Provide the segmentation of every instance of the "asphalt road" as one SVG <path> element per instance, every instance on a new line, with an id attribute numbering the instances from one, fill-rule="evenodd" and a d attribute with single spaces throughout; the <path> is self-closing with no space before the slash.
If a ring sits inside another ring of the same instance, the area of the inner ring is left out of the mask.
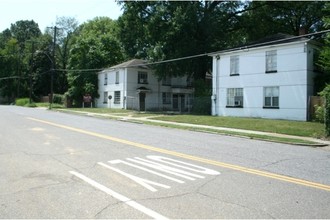
<path id="1" fill-rule="evenodd" d="M 330 151 L 325 148 L 315 148 L 280 144 L 214 134 L 197 132 L 81 116 L 73 115 L 45 110 L 24 108 L 12 106 L 0 106 L 0 218 L 134 218 L 138 219 L 161 218 L 179 219 L 198 218 L 330 218 Z"/>

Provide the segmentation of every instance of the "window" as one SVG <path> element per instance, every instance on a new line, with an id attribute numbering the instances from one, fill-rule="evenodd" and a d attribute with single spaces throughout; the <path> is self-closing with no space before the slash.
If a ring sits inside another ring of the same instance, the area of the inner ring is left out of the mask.
<path id="1" fill-rule="evenodd" d="M 107 85 L 108 83 L 108 76 L 106 72 L 104 75 L 104 85 Z"/>
<path id="2" fill-rule="evenodd" d="M 277 51 L 275 50 L 271 50 L 273 51 L 266 51 L 266 73 L 276 73 L 277 71 Z"/>
<path id="3" fill-rule="evenodd" d="M 279 87 L 264 87 L 264 108 L 279 108 Z"/>
<path id="4" fill-rule="evenodd" d="M 171 93 L 163 92 L 162 95 L 163 104 L 171 104 Z"/>
<path id="5" fill-rule="evenodd" d="M 104 92 L 103 102 L 104 104 L 108 103 L 108 92 Z"/>
<path id="6" fill-rule="evenodd" d="M 225 107 L 243 107 L 243 88 L 228 88 L 227 91 L 227 106 Z"/>
<path id="7" fill-rule="evenodd" d="M 141 84 L 147 84 L 148 82 L 148 77 L 147 72 L 140 72 L 139 70 L 138 75 L 138 83 Z"/>
<path id="8" fill-rule="evenodd" d="M 120 104 L 121 98 L 120 91 L 115 91 L 114 94 L 114 104 Z"/>
<path id="9" fill-rule="evenodd" d="M 119 71 L 117 71 L 116 74 L 115 83 L 118 84 L 119 84 Z"/>
<path id="10" fill-rule="evenodd" d="M 167 76 L 164 76 L 166 77 L 162 79 L 162 85 L 166 86 L 170 86 L 171 84 L 171 77 Z"/>
<path id="11" fill-rule="evenodd" d="M 231 56 L 230 59 L 230 75 L 232 76 L 239 75 L 239 56 L 237 55 L 233 56 Z"/>

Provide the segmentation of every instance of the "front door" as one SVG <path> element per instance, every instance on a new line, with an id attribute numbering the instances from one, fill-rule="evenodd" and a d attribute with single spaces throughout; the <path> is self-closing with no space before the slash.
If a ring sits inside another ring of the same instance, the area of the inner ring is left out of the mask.
<path id="1" fill-rule="evenodd" d="M 185 109 L 185 95 L 183 94 L 173 94 L 173 110 L 176 111 L 183 112 Z"/>
<path id="2" fill-rule="evenodd" d="M 146 93 L 141 93 L 143 92 L 139 93 L 139 110 L 141 111 L 145 111 L 145 101 Z"/>
<path id="3" fill-rule="evenodd" d="M 179 100 L 180 106 L 180 112 L 184 112 L 185 110 L 185 95 L 184 94 L 180 94 L 179 98 L 180 96 Z"/>

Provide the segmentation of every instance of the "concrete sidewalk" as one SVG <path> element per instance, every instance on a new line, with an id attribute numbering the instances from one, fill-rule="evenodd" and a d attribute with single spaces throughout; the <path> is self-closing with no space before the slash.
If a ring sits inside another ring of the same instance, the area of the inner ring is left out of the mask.
<path id="1" fill-rule="evenodd" d="M 298 136 L 289 135 L 276 133 L 257 131 L 248 130 L 231 128 L 211 126 L 205 125 L 201 125 L 185 123 L 180 123 L 167 121 L 157 120 L 157 116 L 143 117 L 133 117 L 125 115 L 118 114 L 112 113 L 114 114 L 109 114 L 93 113 L 81 111 L 75 111 L 66 109 L 62 109 L 58 111 L 67 112 L 72 112 L 89 116 L 106 117 L 117 118 L 118 120 L 132 122 L 152 122 L 156 123 L 173 125 L 178 126 L 203 129 L 208 129 L 218 131 L 222 131 L 235 132 L 243 134 L 254 134 L 259 135 L 276 137 L 283 138 L 295 139 L 299 140 L 310 141 L 316 143 L 315 145 L 313 144 L 309 145 L 315 147 L 330 146 L 330 141 L 315 138 Z"/>

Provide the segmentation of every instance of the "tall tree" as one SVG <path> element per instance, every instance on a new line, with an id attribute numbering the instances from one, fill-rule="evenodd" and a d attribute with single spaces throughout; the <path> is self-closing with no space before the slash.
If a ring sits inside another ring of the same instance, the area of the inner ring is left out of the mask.
<path id="1" fill-rule="evenodd" d="M 123 57 L 120 45 L 116 38 L 117 22 L 105 17 L 98 17 L 79 26 L 79 33 L 74 40 L 73 46 L 72 47 L 68 67 L 73 71 L 69 71 L 68 76 L 68 80 L 69 88 L 67 93 L 69 97 L 73 98 L 76 104 L 80 106 L 84 94 L 88 93 L 94 97 L 98 97 L 98 84 L 96 72 L 100 69 L 111 66 L 123 61 Z M 85 71 L 89 69 L 94 69 L 96 70 Z"/>
<path id="2" fill-rule="evenodd" d="M 10 30 L 13 38 L 17 39 L 18 43 L 20 47 L 21 52 L 24 50 L 26 41 L 27 41 L 31 39 L 39 37 L 41 34 L 41 32 L 37 23 L 32 20 L 31 21 L 27 20 L 20 20 L 13 24 L 11 24 L 11 26 Z"/>
<path id="3" fill-rule="evenodd" d="M 56 69 L 60 69 L 63 71 L 57 71 L 54 77 L 54 85 L 55 93 L 59 93 L 62 94 L 67 91 L 68 87 L 67 78 L 67 71 L 65 71 L 67 68 L 70 56 L 70 51 L 72 47 L 72 43 L 74 38 L 74 36 L 77 32 L 78 22 L 75 18 L 71 17 L 57 17 L 55 24 L 57 32 L 55 37 L 56 39 L 56 56 L 55 54 Z M 54 38 L 54 28 L 48 28 L 45 33 Z"/>
<path id="4" fill-rule="evenodd" d="M 181 2 L 168 1 L 146 2 L 135 1 L 122 3 L 124 11 L 123 15 L 119 19 L 119 24 L 120 28 L 119 35 L 128 56 L 147 59 L 153 61 L 158 61 L 200 54 L 224 48 L 241 41 L 240 35 L 236 34 L 239 29 L 235 29 L 237 22 L 236 17 L 240 16 L 240 8 L 244 9 L 244 4 L 240 2 L 212 1 L 197 1 Z M 206 72 L 210 70 L 211 66 L 210 59 L 206 57 L 201 57 L 193 59 L 180 61 L 156 66 L 156 72 L 161 78 L 167 75 L 183 75 L 188 74 L 197 79 L 204 78 Z"/>
<path id="5" fill-rule="evenodd" d="M 3 44 L 3 48 L 0 48 L 0 96 L 5 97 L 6 97 L 8 102 L 12 102 L 17 95 L 18 81 L 19 83 L 18 76 L 18 72 L 20 64 L 21 63 L 18 55 L 19 47 L 16 39 L 12 38 L 6 40 Z"/>
<path id="6" fill-rule="evenodd" d="M 322 30 L 323 23 L 322 18 L 324 11 L 322 10 L 325 6 L 325 1 L 252 1 L 248 7 L 254 10 L 250 10 L 243 14 L 243 18 L 241 23 L 241 27 L 247 34 L 247 41 L 254 41 L 271 34 L 284 33 L 294 35 L 299 35 L 300 30 L 303 29 L 306 33 L 310 33 Z"/>
<path id="7" fill-rule="evenodd" d="M 330 33 L 328 32 L 325 36 L 325 41 L 324 46 L 321 51 L 319 62 L 319 64 L 322 68 L 323 71 L 316 77 L 316 86 L 318 87 L 318 91 L 322 91 L 326 86 L 328 84 L 329 86 L 330 82 Z M 324 27 L 329 29 L 330 27 L 330 3 L 327 3 L 324 9 L 324 18 L 323 16 Z"/>

